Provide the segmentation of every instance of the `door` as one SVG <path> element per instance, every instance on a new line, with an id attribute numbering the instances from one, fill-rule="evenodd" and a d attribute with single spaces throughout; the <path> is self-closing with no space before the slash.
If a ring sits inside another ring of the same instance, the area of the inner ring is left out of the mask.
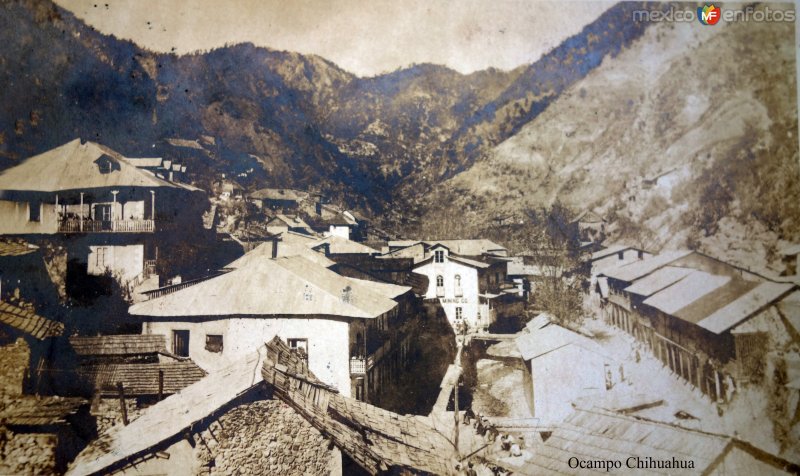
<path id="1" fill-rule="evenodd" d="M 189 344 L 190 330 L 173 330 L 173 353 L 178 356 L 187 357 L 189 356 Z"/>

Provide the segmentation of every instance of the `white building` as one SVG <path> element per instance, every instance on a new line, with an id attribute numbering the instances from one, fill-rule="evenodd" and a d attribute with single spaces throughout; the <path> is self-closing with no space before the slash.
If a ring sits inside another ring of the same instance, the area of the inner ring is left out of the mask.
<path id="1" fill-rule="evenodd" d="M 143 333 L 166 334 L 173 353 L 191 358 L 209 373 L 221 369 L 251 353 L 277 335 L 305 356 L 310 370 L 323 381 L 338 388 L 343 395 L 368 400 L 375 394 L 390 372 L 396 372 L 397 362 L 405 362 L 411 342 L 406 334 L 394 331 L 402 326 L 408 311 L 406 298 L 413 298 L 408 287 L 344 277 L 303 256 L 270 258 L 264 255 L 269 242 L 233 264 L 234 271 L 130 307 L 130 313 L 143 319 Z"/>

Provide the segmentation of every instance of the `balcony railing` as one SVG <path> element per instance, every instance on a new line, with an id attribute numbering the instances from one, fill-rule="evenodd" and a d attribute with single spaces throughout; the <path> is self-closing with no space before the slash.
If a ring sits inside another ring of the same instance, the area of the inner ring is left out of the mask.
<path id="1" fill-rule="evenodd" d="M 144 277 L 147 278 L 152 277 L 150 276 L 156 275 L 156 260 L 145 260 L 144 263 Z"/>
<path id="2" fill-rule="evenodd" d="M 350 360 L 350 375 L 362 375 L 366 373 L 366 369 L 367 367 L 365 358 L 352 357 Z"/>
<path id="3" fill-rule="evenodd" d="M 88 220 L 72 219 L 59 222 L 58 231 L 65 233 L 86 233 L 103 232 L 130 233 L 155 232 L 155 220 Z"/>

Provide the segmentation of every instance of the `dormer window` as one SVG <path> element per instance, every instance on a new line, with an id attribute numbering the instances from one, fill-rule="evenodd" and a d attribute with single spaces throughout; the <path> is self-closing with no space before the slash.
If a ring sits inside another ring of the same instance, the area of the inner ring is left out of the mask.
<path id="1" fill-rule="evenodd" d="M 437 263 L 443 263 L 444 261 L 444 251 L 442 250 L 436 250 L 434 253 L 434 262 Z"/>
<path id="2" fill-rule="evenodd" d="M 95 161 L 95 163 L 98 167 L 99 172 L 102 174 L 107 174 L 112 172 L 115 167 L 115 163 L 110 156 L 104 154 Z"/>

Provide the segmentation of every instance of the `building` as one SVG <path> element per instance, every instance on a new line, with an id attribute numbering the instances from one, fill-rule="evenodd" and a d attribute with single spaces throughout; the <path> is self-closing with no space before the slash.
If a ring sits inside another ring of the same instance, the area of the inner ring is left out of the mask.
<path id="1" fill-rule="evenodd" d="M 582 398 L 599 398 L 619 380 L 618 373 L 619 364 L 606 354 L 600 345 L 589 338 L 549 322 L 547 315 L 542 314 L 530 321 L 526 327 L 527 332 L 520 334 L 516 339 L 516 344 L 521 354 L 530 377 L 531 391 L 526 393 L 532 414 L 542 426 L 549 426 L 562 421 L 573 412 L 573 403 Z"/>
<path id="2" fill-rule="evenodd" d="M 312 228 L 298 215 L 293 215 L 277 214 L 266 222 L 266 232 L 273 234 L 280 234 L 290 231 L 300 233 L 309 234 L 313 233 Z"/>
<path id="3" fill-rule="evenodd" d="M 232 271 L 132 306 L 129 313 L 142 318 L 144 334 L 159 334 L 167 336 L 171 352 L 179 356 L 190 357 L 204 369 L 213 373 L 257 348 L 277 334 L 306 359 L 310 370 L 345 395 L 368 401 L 375 401 L 384 386 L 389 384 L 407 364 L 417 326 L 411 323 L 418 314 L 415 310 L 415 298 L 408 287 L 344 277 L 303 256 L 248 258 L 244 259 Z"/>
<path id="4" fill-rule="evenodd" d="M 248 195 L 248 200 L 262 210 L 271 210 L 275 212 L 286 213 L 297 213 L 302 203 L 309 199 L 310 193 L 297 190 L 281 188 L 263 188 Z"/>
<path id="5" fill-rule="evenodd" d="M 605 239 L 606 229 L 606 221 L 601 215 L 594 211 L 586 210 L 576 217 L 570 224 L 571 231 L 574 236 L 578 236 L 582 245 L 593 243 L 600 243 Z"/>
<path id="6" fill-rule="evenodd" d="M 598 474 L 616 471 L 637 473 L 664 474 L 722 475 L 737 474 L 782 475 L 797 474 L 800 469 L 797 465 L 773 455 L 737 438 L 694 430 L 594 408 L 578 408 L 549 434 L 545 442 L 532 450 L 533 456 L 516 470 L 521 474 L 540 474 L 571 475 L 576 473 L 577 460 L 582 460 L 585 468 L 577 472 L 589 474 Z M 620 465 L 609 469 L 599 465 L 600 461 Z M 594 467 L 586 468 L 587 463 L 594 463 Z"/>
<path id="7" fill-rule="evenodd" d="M 67 290 L 79 291 L 87 286 L 87 277 L 103 277 L 109 275 L 132 288 L 156 272 L 158 254 L 170 255 L 169 244 L 176 239 L 170 232 L 180 228 L 183 234 L 202 233 L 202 213 L 207 202 L 202 191 L 189 185 L 167 181 L 129 163 L 125 157 L 105 146 L 77 139 L 59 147 L 30 158 L 0 174 L 0 234 L 21 236 L 32 242 L 54 245 L 65 254 Z"/>
<path id="8" fill-rule="evenodd" d="M 780 348 L 791 334 L 785 323 L 796 322 L 797 317 L 782 319 L 781 312 L 797 316 L 797 308 L 791 304 L 795 284 L 774 281 L 751 271 L 728 264 L 698 252 L 667 252 L 604 271 L 599 276 L 598 280 L 606 278 L 607 290 L 603 291 L 603 314 L 607 322 L 624 330 L 646 345 L 654 355 L 679 376 L 716 401 L 729 401 L 738 385 L 755 377 L 753 372 L 762 367 L 768 350 Z"/>
<path id="9" fill-rule="evenodd" d="M 468 329 L 486 329 L 495 322 L 498 316 L 497 309 L 498 298 L 505 298 L 504 291 L 508 290 L 516 294 L 513 284 L 506 284 L 507 261 L 503 256 L 490 254 L 490 252 L 505 253 L 505 249 L 493 244 L 487 246 L 489 240 L 450 240 L 427 243 L 415 243 L 408 245 L 422 253 L 414 256 L 414 272 L 426 276 L 430 285 L 424 295 L 425 300 L 435 300 L 440 303 L 451 325 L 457 330 L 466 324 Z M 397 257 L 402 255 L 399 249 L 392 250 L 393 245 L 390 241 L 388 257 Z M 453 249 L 475 254 L 466 256 L 456 253 Z"/>

